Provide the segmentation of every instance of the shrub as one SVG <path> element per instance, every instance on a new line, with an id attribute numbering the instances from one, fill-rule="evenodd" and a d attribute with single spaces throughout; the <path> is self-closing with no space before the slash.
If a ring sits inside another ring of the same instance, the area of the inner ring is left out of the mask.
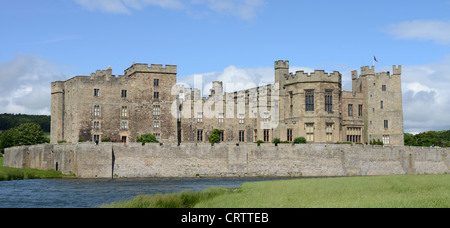
<path id="1" fill-rule="evenodd" d="M 303 137 L 299 137 L 294 139 L 294 144 L 305 144 L 306 143 L 306 139 Z"/>
<path id="2" fill-rule="evenodd" d="M 276 147 L 281 141 L 279 138 L 274 138 L 272 142 L 273 143 L 274 143 Z"/>
<path id="3" fill-rule="evenodd" d="M 217 129 L 214 129 L 212 133 L 209 137 L 209 141 L 213 146 L 216 143 L 220 143 L 220 133 L 223 132 Z"/>
<path id="4" fill-rule="evenodd" d="M 265 142 L 261 140 L 259 140 L 256 142 L 259 147 L 261 143 L 262 144 Z"/>
<path id="5" fill-rule="evenodd" d="M 384 145 L 384 144 L 380 139 L 376 140 L 374 139 L 370 141 L 370 145 Z"/>
<path id="6" fill-rule="evenodd" d="M 137 142 L 143 143 L 141 144 L 144 145 L 147 143 L 159 143 L 159 141 L 157 140 L 155 135 L 151 134 L 146 134 L 142 135 L 137 138 Z"/>

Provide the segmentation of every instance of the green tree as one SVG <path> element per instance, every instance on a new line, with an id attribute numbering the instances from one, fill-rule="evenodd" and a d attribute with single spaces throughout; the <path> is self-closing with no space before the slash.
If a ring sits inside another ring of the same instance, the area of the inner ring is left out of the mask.
<path id="1" fill-rule="evenodd" d="M 144 145 L 147 143 L 159 143 L 159 141 L 157 140 L 155 135 L 151 134 L 145 134 L 143 135 L 142 135 L 138 137 L 137 138 L 137 142 L 143 143 L 141 144 Z"/>
<path id="2" fill-rule="evenodd" d="M 404 133 L 404 145 L 407 146 L 415 146 L 416 144 L 416 140 L 413 134 L 408 133 Z"/>
<path id="3" fill-rule="evenodd" d="M 26 123 L 14 128 L 13 128 L 3 133 L 0 137 L 0 149 L 3 153 L 4 149 L 10 147 L 26 145 L 33 145 L 45 143 L 49 143 L 48 138 L 46 138 L 44 133 L 42 129 L 39 125 L 32 123 Z"/>
<path id="4" fill-rule="evenodd" d="M 17 146 L 18 144 L 17 140 L 18 138 L 18 133 L 16 129 L 14 128 L 3 133 L 0 137 L 0 149 L 1 153 L 4 153 L 4 149 L 10 147 Z"/>
<path id="5" fill-rule="evenodd" d="M 49 143 L 48 139 L 45 136 L 44 132 L 40 126 L 40 125 L 32 123 L 25 123 L 16 128 L 19 134 L 18 143 L 20 145 L 33 145 L 45 143 Z"/>
<path id="6" fill-rule="evenodd" d="M 213 146 L 216 143 L 220 143 L 220 133 L 223 132 L 217 129 L 214 129 L 212 133 L 209 137 L 209 141 Z"/>

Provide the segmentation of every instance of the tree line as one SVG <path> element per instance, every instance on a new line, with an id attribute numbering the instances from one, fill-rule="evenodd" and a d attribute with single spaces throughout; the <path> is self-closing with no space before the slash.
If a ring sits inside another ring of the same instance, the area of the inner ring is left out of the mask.
<path id="1" fill-rule="evenodd" d="M 405 133 L 404 136 L 405 146 L 417 146 L 428 147 L 432 146 L 437 147 L 450 147 L 450 130 L 447 130 L 443 131 L 430 131 L 421 133 L 414 135 L 409 133 Z"/>
<path id="2" fill-rule="evenodd" d="M 0 133 L 7 130 L 20 126 L 21 124 L 28 123 L 34 123 L 40 126 L 44 132 L 50 133 L 50 129 L 51 117 L 46 115 L 37 115 L 15 114 L 8 114 L 4 113 L 6 114 L 0 114 Z"/>

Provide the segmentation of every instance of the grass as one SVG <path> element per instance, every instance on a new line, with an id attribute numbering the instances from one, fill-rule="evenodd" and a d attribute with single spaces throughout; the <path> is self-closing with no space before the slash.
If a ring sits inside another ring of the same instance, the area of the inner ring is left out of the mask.
<path id="1" fill-rule="evenodd" d="M 108 205 L 103 205 L 99 207 L 104 208 L 192 208 L 199 203 L 206 201 L 218 196 L 231 193 L 235 190 L 223 188 L 212 188 L 199 192 L 193 192 L 187 191 L 179 193 L 169 194 L 165 195 L 161 194 L 155 195 L 141 195 L 134 198 L 129 201 L 113 203 Z"/>
<path id="2" fill-rule="evenodd" d="M 278 181 L 244 183 L 240 189 L 209 189 L 199 193 L 186 192 L 167 195 L 139 196 L 127 202 L 116 203 L 109 205 L 102 205 L 102 207 L 133 208 L 225 208 L 450 208 L 450 175 L 406 175 L 400 176 L 354 177 L 301 179 Z"/>
<path id="3" fill-rule="evenodd" d="M 50 170 L 45 171 L 41 170 L 33 169 L 19 169 L 15 168 L 5 167 L 3 165 L 4 158 L 0 156 L 0 181 L 20 180 L 27 179 L 50 179 L 68 177 L 70 176 L 63 175 L 60 171 Z"/>
<path id="4" fill-rule="evenodd" d="M 244 183 L 239 193 L 223 195 L 208 201 L 197 204 L 196 207 L 203 208 L 450 208 L 450 175 L 406 175 L 404 176 L 353 177 L 336 178 L 304 179 L 270 182 L 264 182 Z"/>

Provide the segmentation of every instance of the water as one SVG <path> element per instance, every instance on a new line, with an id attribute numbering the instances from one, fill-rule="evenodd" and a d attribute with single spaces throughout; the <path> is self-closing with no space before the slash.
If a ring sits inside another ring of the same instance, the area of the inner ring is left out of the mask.
<path id="1" fill-rule="evenodd" d="M 0 208 L 90 208 L 115 202 L 128 200 L 138 195 L 145 194 L 171 193 L 185 191 L 185 190 L 198 191 L 213 187 L 238 188 L 245 182 L 277 180 L 282 178 L 213 178 L 201 179 L 197 178 L 179 179 L 170 179 L 159 178 L 155 179 L 117 179 L 113 180 L 69 179 L 47 180 L 0 181 Z"/>

